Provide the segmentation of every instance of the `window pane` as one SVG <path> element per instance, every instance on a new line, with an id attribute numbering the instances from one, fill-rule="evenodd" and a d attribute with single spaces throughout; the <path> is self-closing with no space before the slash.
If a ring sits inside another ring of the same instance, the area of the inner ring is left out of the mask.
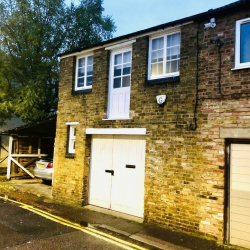
<path id="1" fill-rule="evenodd" d="M 157 75 L 157 64 L 152 64 L 151 67 L 151 75 L 153 76 Z"/>
<path id="2" fill-rule="evenodd" d="M 180 44 L 180 33 L 175 33 L 177 34 L 169 35 L 167 37 L 167 47 L 178 45 Z"/>
<path id="3" fill-rule="evenodd" d="M 120 88 L 121 86 L 121 77 L 117 78 L 114 78 L 114 83 L 113 88 Z"/>
<path id="4" fill-rule="evenodd" d="M 83 77 L 85 74 L 85 67 L 81 68 L 79 68 L 78 71 L 78 77 Z"/>
<path id="5" fill-rule="evenodd" d="M 82 58 L 78 60 L 78 67 L 82 67 L 85 66 L 85 58 Z"/>
<path id="6" fill-rule="evenodd" d="M 93 65 L 93 56 L 89 56 L 87 60 L 87 65 Z"/>
<path id="7" fill-rule="evenodd" d="M 158 75 L 164 74 L 163 73 L 163 63 L 158 63 Z"/>
<path id="8" fill-rule="evenodd" d="M 115 55 L 115 63 L 113 64 L 117 65 L 122 63 L 122 54 L 117 54 L 119 55 Z"/>
<path id="9" fill-rule="evenodd" d="M 151 62 L 153 63 L 157 62 L 158 54 L 158 53 L 159 52 L 155 51 L 153 53 L 152 51 L 151 58 Z"/>
<path id="10" fill-rule="evenodd" d="M 171 51 L 171 59 L 175 59 L 179 58 L 179 46 L 175 46 L 177 47 L 174 47 L 170 49 Z"/>
<path id="11" fill-rule="evenodd" d="M 241 25 L 241 29 L 240 46 L 240 63 L 243 63 L 250 62 L 250 23 L 246 23 Z"/>
<path id="12" fill-rule="evenodd" d="M 72 141 L 73 147 L 74 151 L 75 149 L 75 140 Z"/>
<path id="13" fill-rule="evenodd" d="M 84 78 L 79 78 L 77 83 L 77 87 L 83 87 L 84 85 Z"/>
<path id="14" fill-rule="evenodd" d="M 164 39 L 162 36 L 161 38 L 153 39 L 152 42 L 152 50 L 162 49 L 164 46 Z"/>
<path id="15" fill-rule="evenodd" d="M 119 76 L 121 76 L 121 65 L 119 66 L 115 66 L 114 69 L 114 77 Z"/>
<path id="16" fill-rule="evenodd" d="M 92 76 L 88 76 L 90 77 L 87 77 L 87 86 L 91 86 L 92 84 Z"/>
<path id="17" fill-rule="evenodd" d="M 126 75 L 131 73 L 131 64 L 130 63 L 128 64 L 123 65 L 123 75 Z"/>
<path id="18" fill-rule="evenodd" d="M 124 76 L 122 80 L 122 87 L 129 87 L 130 85 L 130 76 Z"/>
<path id="19" fill-rule="evenodd" d="M 169 60 L 170 60 L 171 56 L 171 49 L 167 49 L 167 53 L 166 51 L 167 55 L 166 53 L 166 59 Z"/>
<path id="20" fill-rule="evenodd" d="M 126 51 L 123 55 L 123 63 L 126 63 L 131 62 L 131 51 L 127 52 Z"/>
<path id="21" fill-rule="evenodd" d="M 167 73 L 171 73 L 171 65 L 169 61 L 168 61 L 166 65 L 166 71 Z"/>
<path id="22" fill-rule="evenodd" d="M 176 59 L 175 61 L 171 61 L 171 72 L 177 72 L 178 70 L 178 62 Z"/>
<path id="23" fill-rule="evenodd" d="M 164 61 L 163 60 L 163 54 L 164 50 L 162 49 L 163 50 L 158 50 L 158 62 Z"/>
<path id="24" fill-rule="evenodd" d="M 87 76 L 94 74 L 93 73 L 93 66 L 88 66 L 87 69 Z"/>

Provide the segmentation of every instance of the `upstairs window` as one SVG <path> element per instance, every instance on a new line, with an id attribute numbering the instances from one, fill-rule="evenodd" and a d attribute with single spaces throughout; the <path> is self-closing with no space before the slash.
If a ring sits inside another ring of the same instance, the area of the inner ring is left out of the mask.
<path id="1" fill-rule="evenodd" d="M 75 85 L 75 90 L 78 91 L 78 90 L 91 89 L 92 87 L 93 68 L 93 57 L 91 54 L 90 56 L 80 57 L 77 58 L 76 69 L 76 75 L 75 80 L 76 78 Z"/>
<path id="2" fill-rule="evenodd" d="M 149 48 L 149 68 L 148 73 L 149 71 L 148 79 L 155 79 L 174 76 L 179 76 L 180 56 L 180 31 L 175 33 L 167 34 L 166 35 L 150 39 Z"/>
<path id="3" fill-rule="evenodd" d="M 245 18 L 247 19 L 244 19 L 236 21 L 236 35 L 235 54 L 235 68 L 246 68 L 250 67 L 250 18 Z"/>

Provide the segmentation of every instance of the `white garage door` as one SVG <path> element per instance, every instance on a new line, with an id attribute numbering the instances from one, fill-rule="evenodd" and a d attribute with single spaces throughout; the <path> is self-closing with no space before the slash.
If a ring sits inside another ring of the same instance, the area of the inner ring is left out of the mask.
<path id="1" fill-rule="evenodd" d="M 230 162 L 231 174 L 230 178 L 231 183 L 230 188 L 230 243 L 236 245 L 248 248 L 250 248 L 250 144 L 231 144 L 231 153 Z"/>
<path id="2" fill-rule="evenodd" d="M 141 217 L 143 217 L 144 205 L 144 187 L 145 165 L 145 137 L 133 135 L 93 135 L 92 139 L 91 154 L 90 182 L 89 199 L 90 204 Z"/>

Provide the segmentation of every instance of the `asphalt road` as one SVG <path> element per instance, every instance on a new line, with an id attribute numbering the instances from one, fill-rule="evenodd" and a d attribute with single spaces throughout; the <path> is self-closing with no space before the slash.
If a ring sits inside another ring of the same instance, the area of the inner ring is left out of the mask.
<path id="1" fill-rule="evenodd" d="M 17 250 L 25 249 L 26 250 L 40 250 L 38 249 L 49 250 L 65 249 L 69 250 L 86 249 L 124 249 L 124 248 L 112 243 L 76 229 L 51 220 L 20 207 L 19 205 L 8 201 L 0 200 L 0 249 Z"/>

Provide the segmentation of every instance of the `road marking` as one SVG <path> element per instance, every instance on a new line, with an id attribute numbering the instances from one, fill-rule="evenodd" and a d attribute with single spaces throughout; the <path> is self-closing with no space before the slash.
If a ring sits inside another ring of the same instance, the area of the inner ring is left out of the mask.
<path id="1" fill-rule="evenodd" d="M 116 245 L 120 247 L 128 250 L 132 250 L 136 249 L 141 250 L 149 250 L 145 248 L 140 246 L 126 241 L 110 235 L 91 228 L 85 227 L 67 220 L 44 211 L 27 204 L 20 202 L 4 197 L 0 197 L 0 199 L 18 204 L 21 208 L 25 209 L 41 216 L 45 218 L 63 225 L 76 229 L 88 234 Z"/>

